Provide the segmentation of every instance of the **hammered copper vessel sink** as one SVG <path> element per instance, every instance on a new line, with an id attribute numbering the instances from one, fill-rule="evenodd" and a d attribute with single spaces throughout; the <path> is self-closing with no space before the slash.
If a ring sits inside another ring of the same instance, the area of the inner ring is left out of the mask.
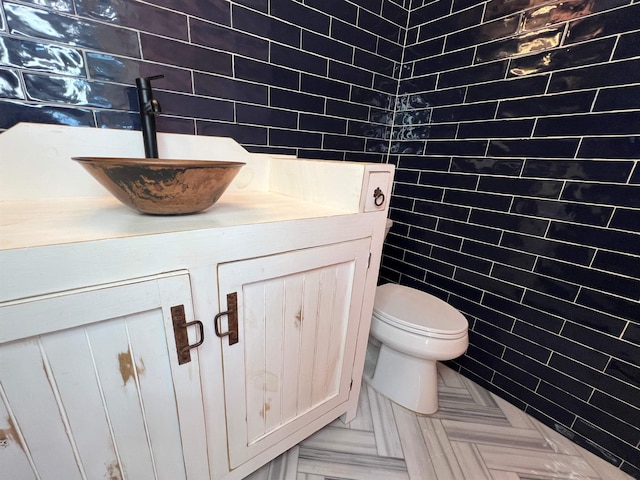
<path id="1" fill-rule="evenodd" d="M 156 215 L 175 215 L 195 213 L 207 209 L 217 201 L 232 181 L 244 163 L 238 162 L 141 158 L 73 157 L 78 162 L 112 194 L 125 205 L 141 213 Z"/>

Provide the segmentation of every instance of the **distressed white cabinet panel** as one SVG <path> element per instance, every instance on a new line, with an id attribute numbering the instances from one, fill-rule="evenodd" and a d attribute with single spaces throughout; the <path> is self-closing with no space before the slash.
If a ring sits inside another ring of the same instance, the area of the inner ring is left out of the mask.
<path id="1" fill-rule="evenodd" d="M 223 338 L 223 361 L 230 468 L 235 468 L 348 400 L 351 381 L 351 375 L 370 249 L 370 238 L 218 265 L 219 297 L 221 308 L 227 307 L 229 296 L 235 294 L 237 301 L 238 343 L 230 345 L 229 337 Z M 226 330 L 230 314 L 220 320 L 220 330 Z"/>
<path id="2" fill-rule="evenodd" d="M 194 320 L 188 274 L 171 274 L 11 302 L 0 306 L 0 418 L 0 476 L 18 480 L 36 478 L 44 480 L 102 479 L 161 480 L 189 479 L 200 480 L 208 477 L 202 396 L 200 390 L 197 350 L 191 350 L 191 362 L 179 365 L 170 310 L 172 306 L 184 305 L 187 321 Z M 190 343 L 196 343 L 196 332 L 189 331 Z"/>

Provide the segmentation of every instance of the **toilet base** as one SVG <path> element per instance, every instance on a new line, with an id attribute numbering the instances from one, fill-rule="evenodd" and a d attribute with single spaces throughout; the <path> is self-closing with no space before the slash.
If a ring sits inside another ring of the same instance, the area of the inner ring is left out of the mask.
<path id="1" fill-rule="evenodd" d="M 375 367 L 370 375 L 365 374 L 364 380 L 379 393 L 402 406 L 417 413 L 424 414 L 434 414 L 438 409 L 437 365 L 435 360 L 428 360 L 406 355 L 383 344 L 381 345 L 369 345 L 368 349 L 379 350 Z"/>

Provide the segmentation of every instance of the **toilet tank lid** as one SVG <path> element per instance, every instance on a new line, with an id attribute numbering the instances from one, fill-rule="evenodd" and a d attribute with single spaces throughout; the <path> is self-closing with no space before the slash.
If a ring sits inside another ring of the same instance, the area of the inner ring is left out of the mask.
<path id="1" fill-rule="evenodd" d="M 390 318 L 401 324 L 427 331 L 449 335 L 463 332 L 468 329 L 468 321 L 461 313 L 452 306 L 432 295 L 410 287 L 389 283 L 377 287 L 374 304 L 374 311 L 384 317 Z"/>

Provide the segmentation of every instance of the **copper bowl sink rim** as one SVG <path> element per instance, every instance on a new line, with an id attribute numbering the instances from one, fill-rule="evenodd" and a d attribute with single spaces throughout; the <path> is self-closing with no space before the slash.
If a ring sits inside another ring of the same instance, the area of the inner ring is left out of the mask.
<path id="1" fill-rule="evenodd" d="M 147 166 L 167 168 L 210 168 L 221 167 L 223 168 L 246 165 L 245 162 L 207 160 L 181 159 L 171 159 L 120 157 L 72 157 L 72 160 L 82 163 L 90 163 L 107 165 L 112 166 Z"/>

